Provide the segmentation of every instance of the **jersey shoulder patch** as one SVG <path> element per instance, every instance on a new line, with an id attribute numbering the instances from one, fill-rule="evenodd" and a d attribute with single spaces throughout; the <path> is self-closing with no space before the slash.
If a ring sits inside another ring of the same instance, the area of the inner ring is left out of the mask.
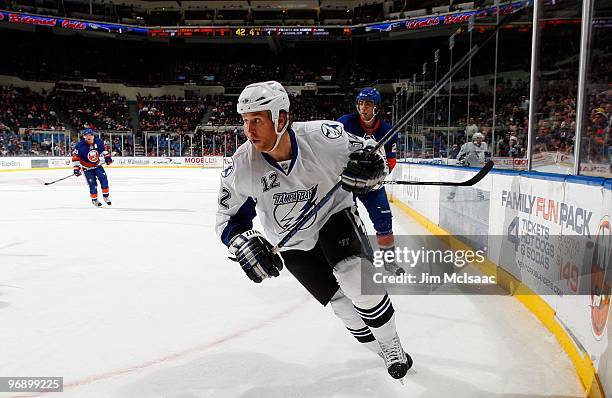
<path id="1" fill-rule="evenodd" d="M 231 157 L 225 157 L 223 160 L 223 168 L 221 174 L 223 178 L 227 178 L 234 174 L 235 169 L 238 168 L 243 169 L 242 165 L 247 165 L 245 169 L 249 170 L 249 163 L 251 162 L 251 158 L 250 153 L 253 149 L 250 141 L 246 141 L 238 147 L 238 148 Z"/>
<path id="2" fill-rule="evenodd" d="M 222 177 L 224 178 L 228 178 L 233 172 L 235 170 L 233 157 L 232 159 L 231 157 L 227 157 L 223 159 L 223 169 L 221 173 Z"/>
<path id="3" fill-rule="evenodd" d="M 321 123 L 320 129 L 323 135 L 329 139 L 335 139 L 339 138 L 343 135 L 344 129 L 342 123 L 330 121 L 326 121 Z"/>

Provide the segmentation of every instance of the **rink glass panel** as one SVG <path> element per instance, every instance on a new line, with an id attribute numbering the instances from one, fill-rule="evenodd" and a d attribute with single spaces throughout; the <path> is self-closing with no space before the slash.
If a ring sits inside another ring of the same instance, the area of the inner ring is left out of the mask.
<path id="1" fill-rule="evenodd" d="M 569 174 L 573 173 L 574 157 L 574 144 L 576 133 L 576 103 L 578 91 L 578 69 L 580 49 L 580 29 L 581 5 L 577 0 L 557 3 L 541 2 L 540 7 L 539 30 L 535 38 L 539 44 L 539 50 L 537 54 L 534 93 L 534 103 L 530 104 L 534 108 L 531 133 L 532 149 L 531 159 L 533 170 L 537 171 Z"/>
<path id="2" fill-rule="evenodd" d="M 587 59 L 586 92 L 586 104 L 583 119 L 583 130 L 581 139 L 580 168 L 580 174 L 592 176 L 612 177 L 612 139 L 610 130 L 612 115 L 612 62 L 612 46 L 609 39 L 612 32 L 612 6 L 608 1 L 596 0 L 593 4 L 592 18 L 590 23 L 591 27 L 590 42 L 588 48 L 588 53 L 584 55 Z"/>
<path id="3" fill-rule="evenodd" d="M 531 53 L 531 8 L 514 23 L 506 26 L 465 65 L 452 78 L 424 108 L 401 132 L 398 142 L 399 158 L 408 160 L 431 159 L 444 164 L 456 164 L 455 158 L 462 144 L 472 140 L 472 135 L 477 131 L 483 134 L 491 156 L 504 158 L 505 168 L 512 168 L 512 158 L 526 159 L 527 141 L 527 102 L 523 100 L 529 96 L 529 69 Z M 455 65 L 474 45 L 481 45 L 494 28 L 498 21 L 496 13 L 490 11 L 486 16 L 480 15 L 473 20 L 440 32 L 440 44 L 422 58 L 422 62 L 413 67 L 413 74 L 396 93 L 393 104 L 393 120 L 397 121 L 404 114 Z M 495 5 L 492 1 L 485 4 L 484 9 Z M 503 11 L 499 18 L 503 19 Z"/>

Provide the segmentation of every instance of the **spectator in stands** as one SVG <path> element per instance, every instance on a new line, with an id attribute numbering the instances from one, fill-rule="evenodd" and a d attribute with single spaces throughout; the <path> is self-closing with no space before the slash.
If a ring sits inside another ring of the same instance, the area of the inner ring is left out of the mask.
<path id="1" fill-rule="evenodd" d="M 26 128 L 50 130 L 64 130 L 63 124 L 58 120 L 57 115 L 52 109 L 45 96 L 33 91 L 28 88 L 6 87 L 0 87 L 0 122 L 15 131 L 19 130 L 19 128 Z"/>
<path id="2" fill-rule="evenodd" d="M 460 145 L 457 143 L 456 143 L 452 145 L 452 148 L 449 154 L 449 159 L 456 159 L 458 154 L 459 154 L 460 149 Z"/>
<path id="3" fill-rule="evenodd" d="M 201 97 L 194 97 L 190 100 L 180 97 L 173 96 L 147 97 L 143 97 L 139 96 L 137 105 L 139 110 L 140 123 L 140 129 L 144 131 L 175 132 L 181 133 L 194 131 L 197 124 L 201 122 L 202 117 L 207 107 L 206 99 Z"/>
<path id="4" fill-rule="evenodd" d="M 75 129 L 80 130 L 86 127 L 94 128 L 97 130 L 127 131 L 131 130 L 128 106 L 126 98 L 116 93 L 105 93 L 98 90 L 90 90 L 86 89 L 83 91 L 74 91 L 76 90 L 64 91 L 56 90 L 52 95 L 53 101 L 58 109 L 63 109 L 71 124 Z"/>
<path id="5" fill-rule="evenodd" d="M 474 134 L 479 132 L 478 126 L 476 125 L 473 117 L 470 117 L 467 125 L 465 131 L 467 138 L 470 139 Z"/>
<path id="6" fill-rule="evenodd" d="M 520 107 L 523 112 L 527 113 L 529 109 L 529 101 L 526 96 L 522 96 L 521 98 L 521 102 Z"/>

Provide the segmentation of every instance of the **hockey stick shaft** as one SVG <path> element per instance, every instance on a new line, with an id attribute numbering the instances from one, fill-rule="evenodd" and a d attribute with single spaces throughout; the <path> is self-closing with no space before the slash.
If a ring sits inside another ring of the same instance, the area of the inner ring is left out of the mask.
<path id="1" fill-rule="evenodd" d="M 50 185 L 61 181 L 71 177 L 75 175 L 73 174 L 71 174 L 67 176 L 50 182 L 44 182 L 44 185 Z"/>
<path id="2" fill-rule="evenodd" d="M 451 79 L 461 68 L 465 66 L 474 55 L 495 36 L 502 26 L 514 20 L 529 5 L 525 5 L 502 19 L 485 39 L 481 44 L 477 44 L 470 49 L 441 79 L 437 84 L 433 87 L 401 118 L 396 123 L 378 142 L 371 152 L 376 152 L 383 146 L 421 110 Z M 341 186 L 340 180 L 319 202 L 303 215 L 301 219 L 272 249 L 273 253 L 277 253 L 281 248 L 285 246 L 290 239 L 331 199 L 333 195 Z"/>
<path id="3" fill-rule="evenodd" d="M 331 199 L 336 191 L 341 187 L 341 181 L 338 181 L 323 198 L 306 213 L 301 219 L 281 240 L 277 245 L 273 247 L 272 252 L 276 253 L 298 232 L 305 223 L 309 220 Z"/>
<path id="4" fill-rule="evenodd" d="M 302 218 L 283 238 L 273 249 L 273 253 L 277 253 L 300 229 L 314 215 L 332 198 L 334 194 L 341 186 L 341 182 L 338 182 L 318 203 L 305 214 Z M 473 186 L 484 178 L 494 166 L 494 162 L 488 161 L 480 171 L 470 179 L 462 182 L 446 182 L 434 181 L 428 182 L 406 181 L 393 181 L 385 182 L 385 184 L 416 185 L 458 186 Z"/>
<path id="5" fill-rule="evenodd" d="M 478 173 L 468 180 L 461 182 L 434 181 L 385 181 L 384 184 L 393 185 L 415 185 L 438 186 L 473 186 L 484 178 L 494 166 L 494 162 L 489 160 L 481 169 Z"/>
<path id="6" fill-rule="evenodd" d="M 73 174 L 72 174 L 65 177 L 49 182 L 44 182 L 44 185 L 50 185 L 61 181 L 71 177 L 75 175 Z M 101 166 L 106 165 L 106 163 L 101 163 L 97 166 L 92 168 L 91 169 L 94 169 Z M 89 170 L 88 168 L 86 171 Z"/>

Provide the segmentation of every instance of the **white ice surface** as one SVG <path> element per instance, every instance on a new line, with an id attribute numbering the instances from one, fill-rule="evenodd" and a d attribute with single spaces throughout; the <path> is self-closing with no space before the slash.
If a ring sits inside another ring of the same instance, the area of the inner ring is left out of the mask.
<path id="1" fill-rule="evenodd" d="M 236 264 L 226 259 L 226 249 L 217 241 L 214 231 L 214 215 L 217 204 L 218 170 L 184 169 L 108 169 L 114 207 L 97 209 L 90 204 L 84 178 L 74 178 L 46 187 L 36 179 L 47 181 L 67 175 L 67 170 L 0 173 L 0 376 L 64 376 L 65 392 L 45 395 L 51 397 L 176 397 L 428 397 L 581 397 L 581 388 L 572 365 L 554 338 L 518 301 L 504 296 L 393 296 L 399 334 L 416 363 L 404 386 L 389 378 L 380 358 L 359 346 L 329 309 L 321 307 L 287 272 L 258 286 L 248 280 Z M 419 225 L 395 209 L 395 231 L 399 234 L 426 234 Z"/>

